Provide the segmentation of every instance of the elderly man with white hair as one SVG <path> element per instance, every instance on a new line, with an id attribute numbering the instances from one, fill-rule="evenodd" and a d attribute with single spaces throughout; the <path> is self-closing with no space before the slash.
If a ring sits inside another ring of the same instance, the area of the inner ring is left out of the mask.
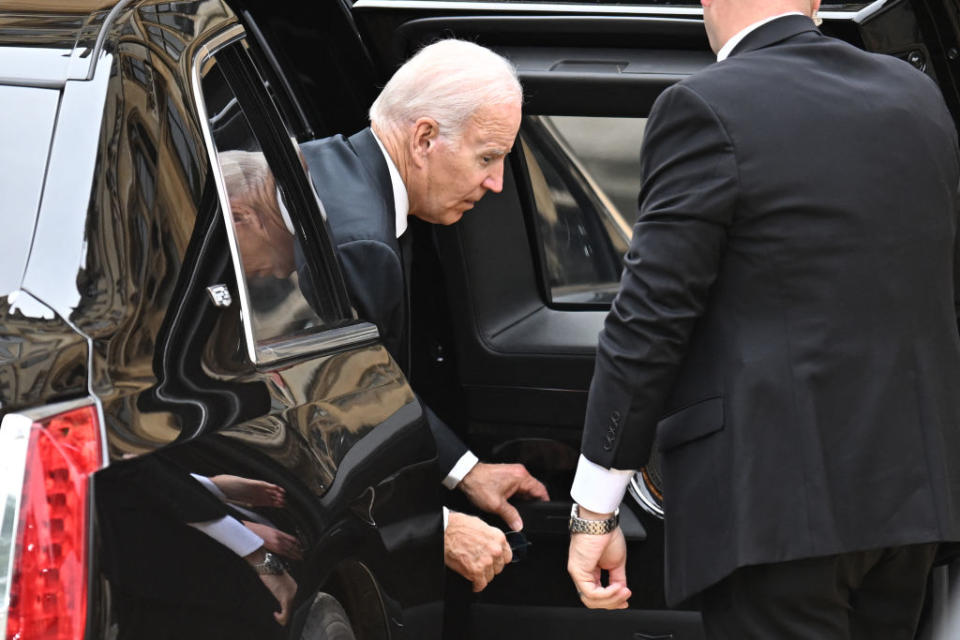
<path id="1" fill-rule="evenodd" d="M 423 48 L 394 74 L 370 109 L 371 126 L 348 138 L 337 136 L 300 145 L 313 181 L 325 209 L 352 301 L 360 317 L 376 324 L 386 347 L 408 375 L 410 362 L 408 286 L 411 234 L 406 233 L 408 215 L 443 226 L 455 223 L 489 191 L 501 191 L 505 157 L 511 149 L 520 126 L 522 90 L 513 67 L 506 59 L 476 44 L 450 38 Z M 483 464 L 428 407 L 424 407 L 438 446 L 438 463 L 447 489 L 459 488 L 479 509 L 500 515 L 512 530 L 522 529 L 520 515 L 507 500 L 513 496 L 548 500 L 547 489 L 520 464 Z M 475 591 L 481 591 L 512 557 L 504 533 L 472 516 L 451 512 L 445 522 L 445 564 L 472 582 Z"/>

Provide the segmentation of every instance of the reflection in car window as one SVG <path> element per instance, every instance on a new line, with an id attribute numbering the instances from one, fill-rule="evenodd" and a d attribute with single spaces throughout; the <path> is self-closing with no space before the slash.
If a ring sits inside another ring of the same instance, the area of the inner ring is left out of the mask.
<path id="1" fill-rule="evenodd" d="M 283 193 L 283 185 L 279 184 L 264 155 L 261 145 L 235 95 L 218 66 L 212 65 L 202 79 L 203 94 L 219 167 L 228 198 L 229 217 L 242 271 L 237 278 L 246 285 L 255 341 L 260 343 L 310 330 L 321 325 L 322 321 L 308 303 L 300 287 L 303 253 L 293 227 Z"/>
<path id="2" fill-rule="evenodd" d="M 629 224 L 620 211 L 632 200 L 634 210 L 639 187 L 639 140 L 642 136 L 642 121 L 635 119 L 630 123 L 630 135 L 615 136 L 615 141 L 606 141 L 611 121 L 629 119 L 541 117 L 525 117 L 521 133 L 521 142 L 534 209 L 542 269 L 546 289 L 552 303 L 602 305 L 609 303 L 615 294 L 630 233 Z M 627 146 L 634 145 L 628 153 Z"/>
<path id="3" fill-rule="evenodd" d="M 638 196 L 640 188 L 640 150 L 647 118 L 557 116 L 546 118 L 555 128 L 579 161 L 614 205 L 619 213 L 631 227 L 636 220 L 638 212 Z"/>

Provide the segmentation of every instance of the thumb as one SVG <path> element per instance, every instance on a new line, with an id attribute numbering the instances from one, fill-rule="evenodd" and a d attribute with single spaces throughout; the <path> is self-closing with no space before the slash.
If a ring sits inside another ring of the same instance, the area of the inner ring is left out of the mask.
<path id="1" fill-rule="evenodd" d="M 619 584 L 627 588 L 627 581 L 625 569 L 625 564 L 621 564 L 615 567 L 614 567 L 609 570 L 609 585 Z"/>
<path id="2" fill-rule="evenodd" d="M 508 502 L 504 501 L 498 512 L 501 517 L 513 531 L 520 531 L 523 527 L 523 522 L 516 508 Z"/>

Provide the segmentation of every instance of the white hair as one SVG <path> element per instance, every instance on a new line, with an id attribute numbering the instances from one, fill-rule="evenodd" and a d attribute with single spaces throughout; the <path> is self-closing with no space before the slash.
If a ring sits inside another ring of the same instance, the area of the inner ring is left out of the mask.
<path id="1" fill-rule="evenodd" d="M 271 171 L 262 153 L 242 150 L 229 150 L 217 153 L 217 159 L 221 169 L 226 189 L 229 197 L 233 198 L 260 191 L 267 186 Z"/>
<path id="2" fill-rule="evenodd" d="M 389 128 L 405 127 L 423 116 L 433 118 L 439 125 L 439 136 L 452 141 L 459 136 L 476 110 L 482 106 L 522 103 L 522 91 L 514 65 L 505 58 L 484 47 L 464 40 L 445 39 L 424 47 L 397 70 L 372 105 L 369 113 L 371 122 Z"/>

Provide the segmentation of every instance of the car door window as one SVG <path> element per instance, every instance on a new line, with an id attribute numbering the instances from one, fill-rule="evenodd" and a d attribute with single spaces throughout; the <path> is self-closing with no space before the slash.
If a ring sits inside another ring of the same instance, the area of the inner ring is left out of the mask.
<path id="1" fill-rule="evenodd" d="M 622 262 L 630 237 L 630 226 L 636 217 L 636 203 L 639 190 L 639 150 L 645 119 L 631 118 L 533 116 L 525 118 L 520 137 L 534 220 L 544 288 L 552 305 L 559 307 L 593 307 L 609 305 L 617 290 Z"/>
<path id="2" fill-rule="evenodd" d="M 306 338 L 354 322 L 323 221 L 322 204 L 312 191 L 293 140 L 256 71 L 242 42 L 234 42 L 205 57 L 198 75 L 212 154 L 211 158 L 226 219 L 245 324 L 252 358 L 258 362 L 290 354 L 288 349 L 279 352 L 276 345 Z"/>

